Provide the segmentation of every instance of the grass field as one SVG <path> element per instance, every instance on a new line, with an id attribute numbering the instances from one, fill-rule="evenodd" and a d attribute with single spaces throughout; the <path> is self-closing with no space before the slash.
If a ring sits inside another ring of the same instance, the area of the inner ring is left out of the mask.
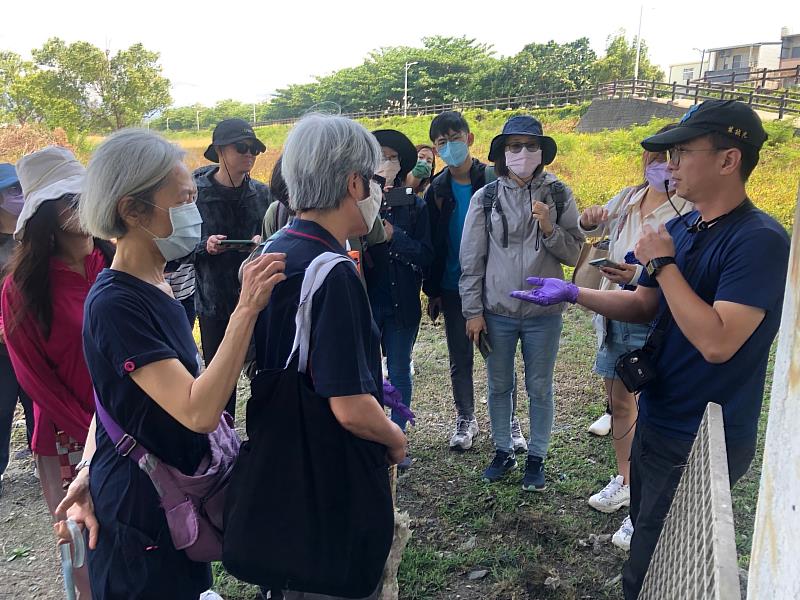
<path id="1" fill-rule="evenodd" d="M 647 125 L 627 129 L 588 134 L 574 132 L 583 107 L 568 107 L 534 112 L 544 123 L 545 132 L 556 139 L 559 149 L 556 160 L 547 168 L 560 177 L 574 190 L 580 207 L 607 202 L 621 188 L 642 181 L 640 140 L 668 123 L 664 120 L 656 120 Z M 794 136 L 794 128 L 787 122 L 773 121 L 764 124 L 770 136 L 761 154 L 761 162 L 748 183 L 748 192 L 755 203 L 780 221 L 787 229 L 791 229 L 800 171 L 800 138 Z M 469 110 L 464 112 L 475 136 L 472 152 L 478 158 L 486 162 L 491 138 L 500 132 L 505 121 L 521 111 L 497 111 Z M 269 182 L 271 170 L 289 130 L 289 124 L 257 128 L 257 134 L 267 145 L 268 151 L 257 159 L 253 172 L 254 178 Z M 431 116 L 361 120 L 368 129 L 394 128 L 403 132 L 415 143 L 427 143 Z M 169 135 L 187 150 L 187 163 L 194 168 L 208 163 L 201 155 L 210 141 L 210 132 L 182 132 Z"/>
<path id="2" fill-rule="evenodd" d="M 613 474 L 614 459 L 610 439 L 590 436 L 585 429 L 603 411 L 602 384 L 592 372 L 595 338 L 588 314 L 573 307 L 566 314 L 555 376 L 556 415 L 552 443 L 546 466 L 548 490 L 541 494 L 525 493 L 520 488 L 521 471 L 504 482 L 492 485 L 480 483 L 480 474 L 493 456 L 486 405 L 486 375 L 482 360 L 476 356 L 475 375 L 477 416 L 482 430 L 474 450 L 464 454 L 450 452 L 446 446 L 454 420 L 444 329 L 424 319 L 414 353 L 416 375 L 413 407 L 419 423 L 408 432 L 414 464 L 398 481 L 398 506 L 412 515 L 412 537 L 400 568 L 401 600 L 497 599 L 508 600 L 558 599 L 621 599 L 621 588 L 618 580 L 625 554 L 599 535 L 614 533 L 624 516 L 623 511 L 605 516 L 586 505 L 587 497 L 602 487 Z M 759 449 L 751 470 L 732 490 L 740 567 L 748 567 L 766 417 L 765 411 L 759 437 Z M 232 579 L 218 566 L 216 588 L 227 600 L 251 600 L 257 594 L 255 588 Z M 527 399 L 521 393 L 517 413 L 526 432 L 528 420 Z M 470 581 L 470 572 L 487 570 L 484 578 Z M 240 403 L 248 396 L 245 385 L 240 390 Z M 518 378 L 524 373 L 518 356 Z M 771 389 L 771 366 L 766 389 Z"/>

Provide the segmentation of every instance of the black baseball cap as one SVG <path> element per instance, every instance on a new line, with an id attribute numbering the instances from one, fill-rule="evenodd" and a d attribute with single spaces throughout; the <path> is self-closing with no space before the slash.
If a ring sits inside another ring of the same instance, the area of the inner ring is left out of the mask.
<path id="1" fill-rule="evenodd" d="M 732 100 L 710 100 L 691 107 L 676 127 L 665 132 L 651 136 L 641 142 L 643 149 L 653 152 L 663 152 L 677 145 L 710 133 L 719 133 L 752 148 L 756 152 L 760 150 L 768 136 L 764 129 L 760 118 L 750 106 L 741 102 Z"/>
<path id="2" fill-rule="evenodd" d="M 215 163 L 219 163 L 219 157 L 215 147 L 231 144 L 241 141 L 250 140 L 254 140 L 255 147 L 261 152 L 265 151 L 266 147 L 257 137 L 251 125 L 243 119 L 234 118 L 221 121 L 215 128 L 212 135 L 212 142 L 208 147 L 204 153 L 204 157 L 210 161 Z"/>

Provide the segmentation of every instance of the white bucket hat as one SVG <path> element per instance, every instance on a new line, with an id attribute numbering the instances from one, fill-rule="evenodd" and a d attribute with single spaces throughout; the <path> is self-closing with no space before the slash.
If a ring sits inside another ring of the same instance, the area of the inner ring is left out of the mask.
<path id="1" fill-rule="evenodd" d="M 19 216 L 14 236 L 17 240 L 21 239 L 26 224 L 44 202 L 58 199 L 67 194 L 80 194 L 87 173 L 84 167 L 68 149 L 56 146 L 50 146 L 23 157 L 15 165 L 24 197 L 23 208 Z"/>

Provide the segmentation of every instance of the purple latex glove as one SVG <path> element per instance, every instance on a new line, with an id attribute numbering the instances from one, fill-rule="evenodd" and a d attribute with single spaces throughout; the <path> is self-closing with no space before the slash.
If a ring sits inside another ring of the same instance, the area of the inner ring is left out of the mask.
<path id="1" fill-rule="evenodd" d="M 415 425 L 415 415 L 403 402 L 401 392 L 385 379 L 383 381 L 383 394 L 384 406 L 393 410 L 413 425 Z"/>
<path id="2" fill-rule="evenodd" d="M 515 291 L 511 292 L 510 296 L 517 299 L 543 306 L 548 306 L 565 302 L 576 303 L 578 294 L 578 287 L 573 284 L 557 278 L 550 278 L 530 277 L 525 281 L 532 286 L 541 286 L 537 288 L 525 291 Z"/>

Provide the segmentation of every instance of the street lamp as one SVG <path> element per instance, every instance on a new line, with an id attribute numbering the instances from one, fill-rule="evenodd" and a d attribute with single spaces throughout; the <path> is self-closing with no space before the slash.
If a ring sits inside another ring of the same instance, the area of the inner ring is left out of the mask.
<path id="1" fill-rule="evenodd" d="M 407 115 L 408 101 L 408 71 L 411 66 L 418 64 L 418 60 L 414 62 L 406 62 L 405 65 L 404 88 L 403 109 L 403 116 L 406 117 Z"/>
<path id="2" fill-rule="evenodd" d="M 634 74 L 634 88 L 636 84 L 636 80 L 638 80 L 640 58 L 641 44 L 641 32 L 643 9 L 643 5 L 640 5 L 640 11 L 638 27 L 637 38 L 636 53 L 635 57 Z"/>
<path id="3" fill-rule="evenodd" d="M 700 71 L 699 69 L 698 79 L 702 78 L 703 73 L 703 69 L 705 58 L 705 54 L 706 50 L 704 49 L 695 48 L 693 48 L 694 51 L 701 52 Z"/>

